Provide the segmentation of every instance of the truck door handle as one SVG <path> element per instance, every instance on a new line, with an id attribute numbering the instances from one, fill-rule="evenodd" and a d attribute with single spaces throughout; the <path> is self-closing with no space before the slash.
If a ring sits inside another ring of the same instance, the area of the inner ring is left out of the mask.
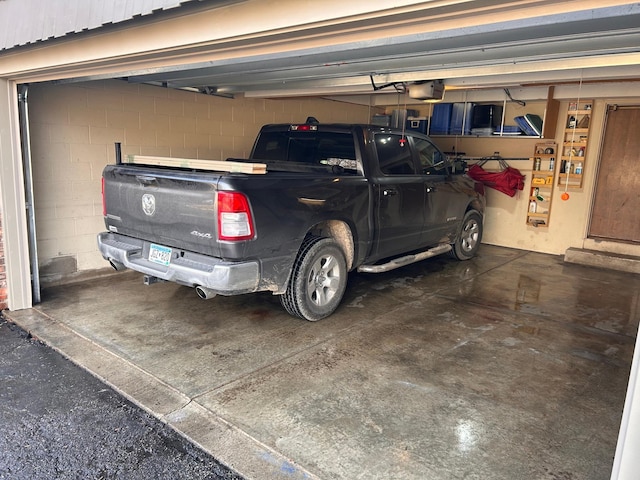
<path id="1" fill-rule="evenodd" d="M 437 190 L 436 187 L 432 186 L 426 186 L 426 192 L 428 193 L 433 192 Z"/>
<path id="2" fill-rule="evenodd" d="M 383 196 L 391 196 L 399 194 L 397 193 L 399 192 L 395 189 L 384 189 L 382 193 L 383 193 Z"/>

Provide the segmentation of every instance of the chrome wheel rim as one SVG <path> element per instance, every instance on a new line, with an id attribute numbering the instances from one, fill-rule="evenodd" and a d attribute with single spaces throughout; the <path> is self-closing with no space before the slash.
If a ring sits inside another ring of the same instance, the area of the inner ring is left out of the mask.
<path id="1" fill-rule="evenodd" d="M 332 300 L 338 290 L 340 284 L 341 274 L 339 263 L 333 255 L 321 255 L 313 264 L 310 270 L 307 280 L 307 294 L 312 303 L 318 306 L 325 306 Z"/>
<path id="2" fill-rule="evenodd" d="M 461 245 L 462 249 L 466 252 L 472 251 L 477 245 L 479 238 L 480 229 L 478 223 L 474 220 L 470 220 L 465 226 L 462 232 L 461 237 Z"/>

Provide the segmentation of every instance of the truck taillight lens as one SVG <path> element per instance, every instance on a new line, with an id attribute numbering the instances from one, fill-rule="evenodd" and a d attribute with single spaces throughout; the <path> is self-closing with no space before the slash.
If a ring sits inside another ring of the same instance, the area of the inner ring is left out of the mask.
<path id="1" fill-rule="evenodd" d="M 218 203 L 218 236 L 219 240 L 234 241 L 252 239 L 254 236 L 254 227 L 248 201 L 244 195 L 238 192 L 228 192 L 220 191 L 217 193 Z"/>

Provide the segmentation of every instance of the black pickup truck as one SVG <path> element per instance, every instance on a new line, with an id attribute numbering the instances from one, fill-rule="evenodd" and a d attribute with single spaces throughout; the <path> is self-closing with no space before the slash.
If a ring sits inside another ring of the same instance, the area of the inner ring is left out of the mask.
<path id="1" fill-rule="evenodd" d="M 103 172 L 103 212 L 107 231 L 98 235 L 98 246 L 103 256 L 117 270 L 128 268 L 144 273 L 145 283 L 166 280 L 193 287 L 201 298 L 266 291 L 279 295 L 285 310 L 293 315 L 313 322 L 332 314 L 342 300 L 349 271 L 374 273 L 383 272 L 446 252 L 463 261 L 474 256 L 481 242 L 485 204 L 484 187 L 467 176 L 461 166 L 443 154 L 425 134 L 369 125 L 311 123 L 291 125 L 266 125 L 260 131 L 249 159 L 230 159 L 229 165 L 262 166 L 261 173 L 207 170 L 191 165 L 165 166 L 124 163 L 106 166 Z"/>

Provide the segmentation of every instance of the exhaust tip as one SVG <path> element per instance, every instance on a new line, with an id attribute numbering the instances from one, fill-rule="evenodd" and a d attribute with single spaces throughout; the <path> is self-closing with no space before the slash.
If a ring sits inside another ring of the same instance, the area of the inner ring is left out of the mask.
<path id="1" fill-rule="evenodd" d="M 207 288 L 202 286 L 196 286 L 195 289 L 198 296 L 202 299 L 210 299 L 215 297 L 216 293 L 210 289 Z"/>
<path id="2" fill-rule="evenodd" d="M 107 261 L 109 261 L 109 263 L 114 270 L 119 271 L 125 270 L 126 268 L 123 264 L 111 258 Z"/>

